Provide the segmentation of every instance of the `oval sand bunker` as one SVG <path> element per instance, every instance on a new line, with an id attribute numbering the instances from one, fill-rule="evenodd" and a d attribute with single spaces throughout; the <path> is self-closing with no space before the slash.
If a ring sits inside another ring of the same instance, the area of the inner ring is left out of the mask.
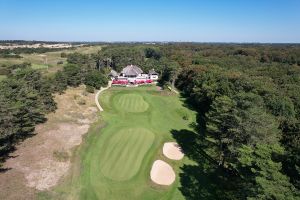
<path id="1" fill-rule="evenodd" d="M 157 160 L 153 163 L 152 168 L 150 173 L 151 179 L 151 180 L 157 184 L 162 185 L 171 185 L 175 180 L 175 173 L 173 169 L 170 165 L 165 162 L 161 160 Z"/>
<path id="2" fill-rule="evenodd" d="M 175 142 L 167 142 L 169 143 L 165 143 L 163 147 L 163 154 L 168 158 L 174 160 L 181 160 L 184 156 L 184 155 L 179 145 Z"/>

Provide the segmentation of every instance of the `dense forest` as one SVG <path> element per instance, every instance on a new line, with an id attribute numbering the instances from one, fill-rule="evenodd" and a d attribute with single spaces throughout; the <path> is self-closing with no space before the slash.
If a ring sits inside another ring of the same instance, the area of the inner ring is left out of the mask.
<path id="1" fill-rule="evenodd" d="M 194 124 L 195 133 L 189 133 L 191 142 L 188 146 L 185 142 L 186 138 L 174 131 L 174 136 L 191 155 L 199 166 L 183 166 L 182 191 L 189 199 L 197 199 L 201 198 L 214 199 L 299 199 L 300 179 L 300 104 L 300 68 L 299 57 L 300 50 L 299 46 L 251 46 L 232 45 L 234 46 L 188 47 L 174 47 L 168 55 L 181 64 L 180 72 L 176 80 L 176 85 L 187 98 L 186 104 L 198 112 L 197 124 Z M 203 183 L 203 176 L 210 183 L 210 187 L 201 187 Z M 199 178 L 194 172 L 203 173 Z"/>
<path id="2" fill-rule="evenodd" d="M 173 136 L 181 146 L 187 156 L 197 164 L 191 165 L 183 165 L 180 177 L 182 194 L 188 199 L 300 199 L 300 181 L 300 46 L 291 44 L 207 44 L 176 43 L 172 44 L 147 45 L 143 44 L 122 44 L 108 45 L 96 54 L 89 55 L 77 53 L 65 55 L 68 62 L 61 71 L 50 77 L 41 75 L 38 71 L 31 70 L 29 66 L 6 66 L 5 71 L 9 77 L 0 83 L 0 154 L 3 159 L 13 149 L 15 144 L 32 134 L 35 124 L 45 122 L 45 113 L 55 111 L 55 103 L 52 96 L 56 92 L 62 93 L 68 86 L 75 87 L 83 83 L 92 88 L 98 88 L 107 84 L 107 75 L 111 68 L 119 72 L 127 64 L 134 64 L 139 66 L 146 72 L 153 68 L 160 74 L 159 82 L 162 86 L 171 85 L 178 88 L 186 99 L 184 104 L 197 112 L 197 122 L 191 125 L 194 131 L 186 130 L 172 130 Z"/>

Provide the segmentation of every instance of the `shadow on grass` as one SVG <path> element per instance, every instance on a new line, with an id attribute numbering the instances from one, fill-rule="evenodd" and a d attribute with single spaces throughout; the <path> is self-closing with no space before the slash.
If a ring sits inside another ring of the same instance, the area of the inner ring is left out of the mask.
<path id="1" fill-rule="evenodd" d="M 206 199 L 204 200 L 221 199 L 234 199 L 231 194 L 237 190 L 236 186 L 227 183 L 235 183 L 233 180 L 236 178 L 222 169 L 224 168 L 219 167 L 218 162 L 214 160 L 211 156 L 206 153 L 203 149 L 206 149 L 210 146 L 215 145 L 210 142 L 204 139 L 204 137 L 189 130 L 171 130 L 172 135 L 179 145 L 181 146 L 182 150 L 189 159 L 193 160 L 196 164 L 186 165 L 186 164 L 181 167 L 181 171 L 179 175 L 180 179 L 181 186 L 179 189 L 186 199 L 191 200 L 199 200 Z"/>
<path id="2" fill-rule="evenodd" d="M 190 158 L 192 160 L 198 163 L 203 161 L 203 159 L 207 160 L 212 164 L 216 166 L 219 164 L 202 149 L 209 147 L 208 146 L 214 145 L 211 142 L 207 141 L 201 136 L 197 134 L 192 131 L 183 129 L 185 130 L 172 130 L 171 133 L 173 137 L 181 147 L 186 156 Z"/>

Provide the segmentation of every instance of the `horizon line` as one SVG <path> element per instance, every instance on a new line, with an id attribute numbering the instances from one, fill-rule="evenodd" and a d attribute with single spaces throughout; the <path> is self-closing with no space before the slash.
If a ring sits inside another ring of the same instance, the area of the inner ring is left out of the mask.
<path id="1" fill-rule="evenodd" d="M 104 41 L 96 40 L 56 40 L 33 40 L 15 39 L 0 39 L 0 42 L 15 42 L 19 41 L 28 42 L 49 42 L 68 43 L 190 43 L 209 44 L 300 44 L 300 42 L 257 42 L 253 41 L 249 42 L 250 41 L 240 42 L 233 42 L 211 41 L 203 42 L 205 41 L 183 41 L 185 40 L 179 41 L 171 41 L 173 40 L 167 41 L 160 40 L 154 41 L 156 40 L 152 40 L 146 41 L 148 40 L 143 41 L 143 40 L 138 41 L 132 40 L 128 40 L 121 41 L 123 40 L 117 41 L 119 40 L 112 41 L 108 41 L 102 40 Z"/>

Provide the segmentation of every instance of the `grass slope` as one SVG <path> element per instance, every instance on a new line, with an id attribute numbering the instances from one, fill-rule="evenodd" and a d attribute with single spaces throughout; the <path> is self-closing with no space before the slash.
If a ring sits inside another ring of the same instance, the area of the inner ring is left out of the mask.
<path id="1" fill-rule="evenodd" d="M 104 109 L 101 115 L 105 125 L 100 129 L 102 123 L 98 122 L 91 128 L 84 143 L 77 152 L 79 152 L 80 164 L 74 164 L 74 168 L 68 180 L 63 184 L 54 190 L 56 194 L 55 199 L 89 199 L 130 200 L 141 199 L 145 200 L 152 199 L 169 200 L 184 199 L 178 188 L 180 185 L 178 175 L 175 182 L 170 186 L 159 186 L 153 183 L 150 179 L 150 172 L 153 162 L 157 159 L 161 159 L 171 164 L 177 175 L 183 163 L 192 163 L 186 157 L 181 161 L 173 161 L 166 158 L 162 155 L 163 142 L 174 141 L 170 132 L 173 129 L 189 129 L 189 124 L 195 120 L 195 113 L 182 106 L 182 102 L 178 96 L 174 95 L 169 95 L 164 92 L 156 91 L 156 87 L 141 87 L 139 88 L 112 88 L 102 93 L 100 97 L 100 102 Z M 188 116 L 188 120 L 184 119 L 182 113 Z M 41 195 L 44 197 L 50 193 Z"/>

